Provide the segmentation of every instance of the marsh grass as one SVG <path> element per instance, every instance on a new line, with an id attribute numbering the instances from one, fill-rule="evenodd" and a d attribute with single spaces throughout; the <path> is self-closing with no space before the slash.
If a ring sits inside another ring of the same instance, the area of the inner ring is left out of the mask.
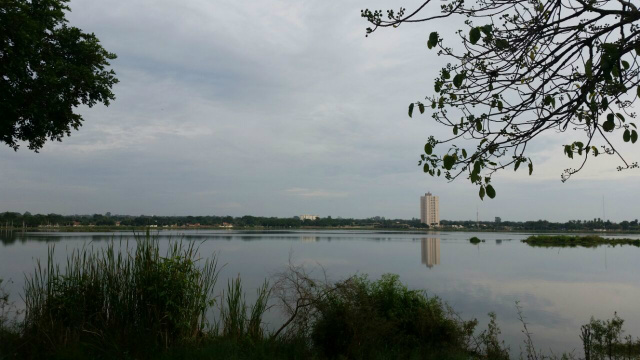
<path id="1" fill-rule="evenodd" d="M 223 337 L 239 340 L 248 339 L 256 341 L 264 338 L 264 329 L 262 321 L 263 316 L 269 308 L 268 302 L 271 291 L 268 281 L 265 280 L 262 286 L 257 289 L 257 295 L 254 304 L 250 306 L 247 306 L 243 290 L 241 278 L 239 277 L 229 280 L 226 293 L 222 296 L 224 300 L 221 307 L 220 316 L 221 325 L 219 326 Z"/>
<path id="2" fill-rule="evenodd" d="M 206 314 L 208 309 L 215 304 L 212 293 L 218 277 L 218 269 L 216 255 L 203 261 L 199 258 L 197 246 L 193 243 L 171 242 L 165 254 L 161 255 L 158 240 L 148 236 L 137 238 L 135 249 L 130 248 L 128 243 L 120 244 L 120 249 L 116 250 L 113 241 L 104 249 L 96 251 L 86 248 L 74 250 L 68 258 L 64 271 L 54 261 L 54 247 L 50 248 L 46 264 L 37 263 L 35 274 L 26 278 L 24 297 L 26 309 L 23 326 L 24 336 L 35 346 L 53 350 L 79 343 L 94 347 L 124 351 L 137 348 L 141 345 L 167 348 L 175 344 L 197 341 L 202 335 L 207 326 Z"/>
<path id="3" fill-rule="evenodd" d="M 588 247 L 586 248 L 596 247 L 604 245 L 616 246 L 617 245 L 630 245 L 640 247 L 640 240 L 636 239 L 620 238 L 605 238 L 595 235 L 578 236 L 562 235 L 535 235 L 521 241 L 533 247 Z"/>

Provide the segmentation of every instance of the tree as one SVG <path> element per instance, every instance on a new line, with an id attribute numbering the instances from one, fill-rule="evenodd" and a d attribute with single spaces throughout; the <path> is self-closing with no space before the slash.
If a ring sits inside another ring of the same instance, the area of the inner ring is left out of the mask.
<path id="1" fill-rule="evenodd" d="M 419 163 L 425 173 L 452 181 L 464 174 L 474 184 L 478 185 L 480 198 L 495 196 L 495 190 L 490 183 L 492 175 L 501 170 L 512 167 L 516 170 L 526 163 L 530 176 L 533 171 L 533 163 L 526 151 L 528 143 L 543 133 L 571 131 L 572 141 L 561 148 L 568 158 L 580 157 L 582 163 L 576 168 L 566 169 L 560 177 L 563 182 L 582 169 L 590 156 L 615 155 L 622 161 L 619 170 L 639 167 L 636 162 L 628 162 L 613 145 L 612 138 L 621 137 L 624 142 L 636 143 L 638 135 L 631 106 L 640 94 L 640 29 L 636 23 L 640 18 L 640 13 L 636 6 L 624 0 L 479 0 L 474 4 L 458 0 L 441 5 L 439 15 L 423 16 L 428 11 L 431 0 L 427 0 L 410 14 L 403 7 L 398 11 L 363 10 L 361 15 L 373 25 L 367 29 L 367 36 L 380 28 L 397 27 L 406 23 L 431 23 L 437 19 L 456 17 L 465 18 L 466 29 L 457 31 L 459 50 L 455 50 L 436 32 L 431 32 L 426 43 L 427 47 L 452 60 L 439 74 L 434 83 L 435 95 L 409 105 L 409 117 L 417 109 L 422 115 L 430 106 L 435 122 L 450 127 L 453 135 L 445 140 L 429 137 Z M 468 150 L 454 144 L 459 139 L 474 140 L 475 148 Z M 434 154 L 434 147 L 448 143 L 448 149 L 441 155 Z"/>
<path id="2" fill-rule="evenodd" d="M 116 59 L 116 55 L 105 50 L 95 35 L 86 33 L 75 27 L 68 26 L 64 13 L 70 9 L 65 5 L 68 0 L 1 0 L 0 8 L 0 141 L 17 150 L 21 141 L 28 142 L 28 148 L 37 152 L 47 140 L 61 141 L 64 136 L 70 136 L 72 128 L 77 130 L 82 124 L 84 118 L 73 111 L 81 104 L 91 107 L 99 102 L 108 105 L 115 97 L 110 88 L 118 82 L 114 70 L 107 70 L 110 60 Z"/>

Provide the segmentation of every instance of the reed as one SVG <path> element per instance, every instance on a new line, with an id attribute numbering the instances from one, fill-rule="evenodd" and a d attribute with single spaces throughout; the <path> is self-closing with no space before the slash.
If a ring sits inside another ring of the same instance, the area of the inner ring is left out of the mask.
<path id="1" fill-rule="evenodd" d="M 24 298 L 26 308 L 24 320 L 24 334 L 36 344 L 49 349 L 57 349 L 72 343 L 80 343 L 107 348 L 136 347 L 143 344 L 167 348 L 174 344 L 197 340 L 208 325 L 205 315 L 214 302 L 212 293 L 218 277 L 217 259 L 215 255 L 201 263 L 195 243 L 171 242 L 165 254 L 161 256 L 158 240 L 148 236 L 137 238 L 134 249 L 127 243 L 120 243 L 120 249 L 116 250 L 113 241 L 104 249 L 97 251 L 87 248 L 73 251 L 68 258 L 64 269 L 54 262 L 54 247 L 50 248 L 46 264 L 37 263 L 35 274 L 26 278 Z"/>
<path id="2" fill-rule="evenodd" d="M 245 339 L 259 340 L 263 339 L 264 335 L 262 320 L 264 313 L 269 309 L 268 302 L 271 291 L 268 281 L 265 281 L 261 287 L 257 289 L 257 299 L 251 307 L 247 306 L 244 295 L 241 278 L 239 276 L 235 279 L 229 280 L 225 297 L 223 294 L 224 302 L 220 313 L 222 325 L 222 336 L 238 340 Z"/>

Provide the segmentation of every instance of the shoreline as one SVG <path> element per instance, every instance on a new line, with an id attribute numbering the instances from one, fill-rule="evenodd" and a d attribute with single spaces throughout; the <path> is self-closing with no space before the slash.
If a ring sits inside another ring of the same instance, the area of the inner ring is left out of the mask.
<path id="1" fill-rule="evenodd" d="M 498 229 L 453 228 L 443 227 L 436 229 L 412 228 L 359 227 L 315 227 L 311 226 L 295 227 L 238 227 L 230 228 L 211 226 L 187 227 L 153 227 L 139 226 L 135 227 L 123 226 L 71 226 L 69 227 L 0 227 L 0 233 L 41 232 L 112 232 L 116 233 L 127 232 L 144 232 L 148 231 L 153 232 L 167 231 L 194 230 L 249 231 L 363 231 L 373 231 L 403 233 L 423 233 L 427 234 L 437 232 L 455 232 L 508 233 L 561 234 L 609 234 L 613 235 L 624 234 L 634 234 L 639 235 L 640 231 L 627 231 L 621 230 L 603 231 L 581 230 L 556 230 Z"/>

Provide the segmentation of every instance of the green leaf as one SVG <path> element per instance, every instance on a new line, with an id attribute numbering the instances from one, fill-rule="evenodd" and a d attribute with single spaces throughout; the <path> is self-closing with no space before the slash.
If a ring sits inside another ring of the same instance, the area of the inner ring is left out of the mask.
<path id="1" fill-rule="evenodd" d="M 481 170 L 481 165 L 480 161 L 476 161 L 474 164 L 473 173 L 475 174 L 479 174 Z"/>
<path id="2" fill-rule="evenodd" d="M 467 153 L 465 149 L 462 149 L 462 152 L 463 158 L 467 158 Z"/>
<path id="3" fill-rule="evenodd" d="M 438 33 L 436 32 L 431 32 L 429 36 L 429 39 L 427 44 L 429 49 L 431 49 L 437 45 L 438 41 Z"/>
<path id="4" fill-rule="evenodd" d="M 426 143 L 424 149 L 426 154 L 431 155 L 432 153 L 432 145 L 430 143 Z"/>
<path id="5" fill-rule="evenodd" d="M 570 158 L 573 159 L 573 151 L 570 145 L 565 145 L 564 150 L 565 154 Z"/>
<path id="6" fill-rule="evenodd" d="M 409 106 L 408 113 L 409 117 L 412 117 L 412 115 L 414 107 L 414 103 L 411 103 Z"/>
<path id="7" fill-rule="evenodd" d="M 639 98 L 640 96 L 640 86 L 638 86 L 637 89 L 637 94 Z"/>
<path id="8" fill-rule="evenodd" d="M 492 185 L 487 185 L 486 188 L 486 193 L 488 197 L 492 199 L 495 198 L 496 194 L 496 192 Z"/>
<path id="9" fill-rule="evenodd" d="M 608 103 L 609 105 L 607 97 L 603 97 L 601 103 L 601 108 L 602 110 L 606 110 L 608 107 Z"/>
<path id="10" fill-rule="evenodd" d="M 462 73 L 461 73 L 454 76 L 453 81 L 453 83 L 456 88 L 460 88 L 465 77 L 466 76 Z"/>
<path id="11" fill-rule="evenodd" d="M 628 70 L 630 68 L 630 64 L 627 61 L 623 60 L 621 62 L 625 70 Z"/>
<path id="12" fill-rule="evenodd" d="M 485 190 L 484 186 L 481 186 L 479 192 L 479 197 L 480 197 L 482 201 L 485 195 Z"/>
<path id="13" fill-rule="evenodd" d="M 612 118 L 608 118 L 608 120 L 603 123 L 602 127 L 604 131 L 609 132 L 613 131 L 615 127 L 615 123 Z"/>
<path id="14" fill-rule="evenodd" d="M 453 156 L 446 154 L 443 158 L 443 165 L 445 169 L 450 170 L 451 170 L 456 161 L 456 160 L 455 156 Z"/>
<path id="15" fill-rule="evenodd" d="M 456 135 L 458 134 L 458 129 L 457 125 L 454 125 L 453 130 L 453 134 Z"/>
<path id="16" fill-rule="evenodd" d="M 471 29 L 469 35 L 470 42 L 474 45 L 477 43 L 481 36 L 479 28 L 475 27 Z"/>
<path id="17" fill-rule="evenodd" d="M 623 137 L 624 142 L 629 142 L 631 138 L 631 134 L 629 130 L 630 129 L 626 129 L 624 132 Z"/>
<path id="18" fill-rule="evenodd" d="M 420 113 L 423 114 L 425 110 L 425 108 L 424 104 L 420 103 L 418 105 Z"/>
<path id="19" fill-rule="evenodd" d="M 620 113 L 616 113 L 616 117 L 617 117 L 623 122 L 625 122 L 625 120 L 624 116 Z"/>
<path id="20" fill-rule="evenodd" d="M 501 111 L 503 110 L 503 105 L 502 101 L 498 101 L 497 106 L 498 106 L 498 110 Z"/>
<path id="21" fill-rule="evenodd" d="M 481 27 L 480 28 L 480 29 L 486 36 L 490 36 L 493 28 L 494 27 L 490 24 L 488 24 Z"/>
<path id="22" fill-rule="evenodd" d="M 429 172 L 430 168 L 429 169 L 429 164 L 427 163 L 425 163 L 423 167 L 423 171 L 426 173 Z"/>
<path id="23" fill-rule="evenodd" d="M 519 160 L 517 160 L 514 167 L 514 171 L 517 171 L 518 167 L 519 168 L 521 161 Z"/>
<path id="24" fill-rule="evenodd" d="M 631 133 L 631 138 L 630 136 L 631 142 L 635 144 L 638 139 L 638 135 L 636 131 L 637 130 L 632 130 Z"/>
<path id="25" fill-rule="evenodd" d="M 509 44 L 507 40 L 505 39 L 496 39 L 495 44 L 498 49 L 507 49 L 509 46 Z"/>
<path id="26" fill-rule="evenodd" d="M 476 123 L 476 130 L 480 132 L 481 130 L 482 132 L 482 122 L 481 120 L 477 120 Z"/>
<path id="27" fill-rule="evenodd" d="M 588 78 L 591 78 L 592 76 L 592 60 L 590 59 L 586 62 L 585 67 L 585 72 Z"/>
<path id="28" fill-rule="evenodd" d="M 530 161 L 528 165 L 529 169 L 529 175 L 532 175 L 533 169 L 533 165 L 531 161 Z"/>

